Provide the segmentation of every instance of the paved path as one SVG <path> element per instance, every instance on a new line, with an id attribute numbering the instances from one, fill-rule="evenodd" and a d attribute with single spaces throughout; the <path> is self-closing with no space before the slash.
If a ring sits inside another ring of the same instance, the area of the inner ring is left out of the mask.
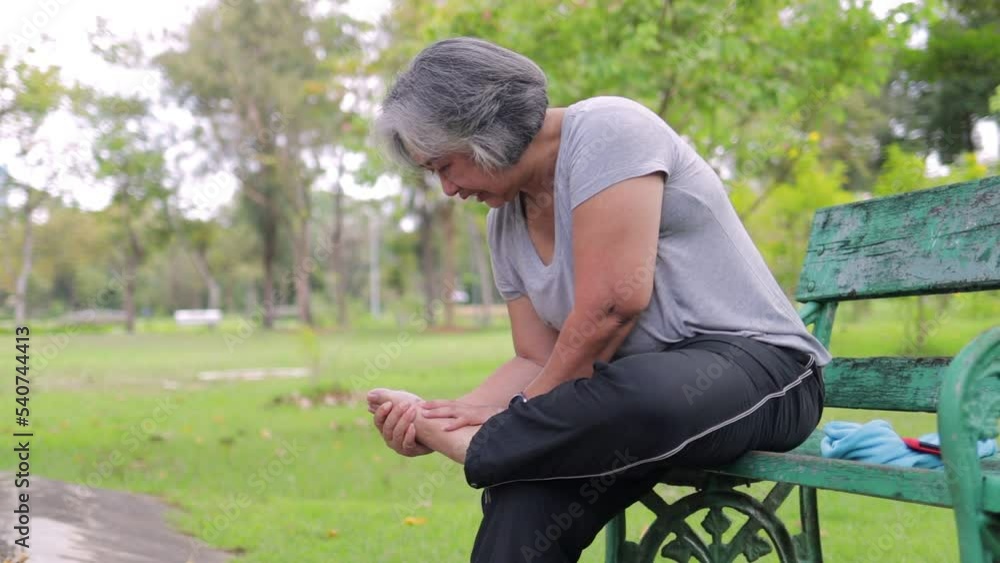
<path id="1" fill-rule="evenodd" d="M 32 476 L 30 480 L 30 563 L 223 563 L 232 558 L 230 554 L 209 548 L 204 544 L 171 529 L 163 519 L 168 507 L 154 497 L 79 486 Z M 0 561 L 10 558 L 15 561 L 12 541 L 17 538 L 13 529 L 16 494 L 13 475 L 0 472 Z"/>

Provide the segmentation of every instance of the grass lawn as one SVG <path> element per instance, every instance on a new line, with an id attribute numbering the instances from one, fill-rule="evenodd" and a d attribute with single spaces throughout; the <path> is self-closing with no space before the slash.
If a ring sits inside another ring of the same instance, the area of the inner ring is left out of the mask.
<path id="1" fill-rule="evenodd" d="M 404 460 L 385 448 L 360 401 L 305 408 L 291 401 L 275 402 L 297 390 L 306 394 L 318 385 L 307 379 L 204 383 L 195 379 L 199 371 L 239 368 L 306 366 L 310 348 L 296 332 L 256 333 L 244 338 L 229 330 L 170 334 L 33 336 L 32 473 L 95 486 L 155 494 L 176 506 L 175 525 L 215 545 L 240 553 L 243 562 L 456 562 L 465 561 L 480 518 L 479 493 L 466 485 L 460 468 L 435 455 Z M 327 388 L 334 382 L 361 390 L 374 386 L 404 387 L 427 397 L 453 397 L 472 387 L 511 354 L 510 337 L 503 328 L 484 332 L 440 333 L 386 330 L 319 335 L 320 384 Z M 950 511 L 860 497 L 820 492 L 822 531 L 827 561 L 954 561 L 958 556 Z M 834 335 L 833 352 L 842 355 L 890 354 L 903 333 L 894 323 L 841 327 Z M 931 335 L 930 350 L 951 354 L 990 323 L 955 321 Z M 885 414 L 901 432 L 916 434 L 935 430 L 933 416 Z M 630 537 L 634 540 L 651 519 L 640 506 L 630 512 Z M 825 419 L 869 420 L 874 414 L 829 410 Z M 604 537 L 599 537 L 582 560 L 602 561 Z M 13 456 L 1 456 L 0 469 L 11 470 Z M 0 432 L 14 432 L 10 419 L 2 418 Z M 788 518 L 797 511 L 793 497 L 783 511 Z M 674 498 L 683 491 L 663 489 Z"/>

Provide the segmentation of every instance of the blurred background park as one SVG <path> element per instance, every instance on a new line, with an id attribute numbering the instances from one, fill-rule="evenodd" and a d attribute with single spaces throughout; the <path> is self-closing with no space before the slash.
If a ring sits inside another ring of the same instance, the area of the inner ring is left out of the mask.
<path id="1" fill-rule="evenodd" d="M 512 354 L 506 310 L 493 285 L 485 236 L 485 205 L 445 198 L 435 177 L 391 170 L 368 140 L 368 126 L 391 79 L 419 49 L 440 38 L 463 35 L 489 39 L 534 59 L 548 75 L 553 107 L 598 95 L 630 96 L 658 113 L 718 171 L 738 212 L 790 300 L 794 294 L 814 209 L 1000 174 L 1000 5 L 993 0 L 862 1 L 846 0 L 420 0 L 331 2 L 292 0 L 182 0 L 174 2 L 46 0 L 5 5 L 0 32 L 0 336 L 24 324 L 32 328 L 32 419 L 38 446 L 33 472 L 93 489 L 116 489 L 153 494 L 173 506 L 171 525 L 244 561 L 465 561 L 480 517 L 478 493 L 466 487 L 460 470 L 432 457 L 403 460 L 384 447 L 365 412 L 362 393 L 373 386 L 400 386 L 431 397 L 454 397 L 475 385 Z M 848 303 L 841 307 L 832 343 L 834 355 L 949 355 L 1000 318 L 1000 293 Z M 830 561 L 953 561 L 957 555 L 950 512 L 821 492 L 824 541 Z M 933 416 L 885 414 L 903 432 L 934 432 Z M 633 538 L 651 519 L 639 514 L 629 522 Z M 235 512 L 224 507 L 235 494 L 250 499 Z M 262 469 L 291 452 L 291 462 L 269 473 Z M 601 538 L 584 559 L 600 561 Z M 0 418 L 0 432 L 13 431 L 13 421 Z"/>

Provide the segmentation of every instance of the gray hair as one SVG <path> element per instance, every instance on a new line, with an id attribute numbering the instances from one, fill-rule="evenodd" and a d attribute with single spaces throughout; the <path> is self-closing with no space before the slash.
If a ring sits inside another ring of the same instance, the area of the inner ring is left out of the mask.
<path id="1" fill-rule="evenodd" d="M 418 166 L 407 148 L 432 159 L 454 152 L 467 153 L 479 167 L 490 172 L 513 166 L 542 127 L 548 103 L 546 90 L 547 80 L 541 68 L 527 57 L 484 40 L 468 37 L 460 37 L 438 41 L 427 47 L 414 58 L 407 69 L 399 74 L 382 105 L 382 111 L 375 121 L 373 131 L 375 139 L 389 158 L 404 166 Z"/>

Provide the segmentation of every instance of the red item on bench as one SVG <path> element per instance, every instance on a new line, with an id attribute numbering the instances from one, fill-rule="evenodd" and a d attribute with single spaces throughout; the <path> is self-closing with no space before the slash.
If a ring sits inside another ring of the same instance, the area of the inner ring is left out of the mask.
<path id="1" fill-rule="evenodd" d="M 902 437 L 903 442 L 912 450 L 933 454 L 939 456 L 942 454 L 939 446 L 931 443 L 921 441 L 917 438 L 907 437 Z"/>

